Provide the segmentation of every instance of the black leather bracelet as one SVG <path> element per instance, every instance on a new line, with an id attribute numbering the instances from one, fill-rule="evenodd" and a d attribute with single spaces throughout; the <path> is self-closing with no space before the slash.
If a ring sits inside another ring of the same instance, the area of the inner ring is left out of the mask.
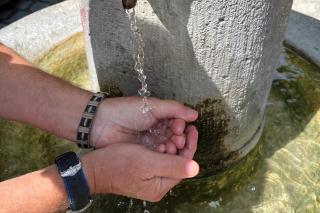
<path id="1" fill-rule="evenodd" d="M 91 206 L 92 202 L 90 194 L 90 190 L 82 170 L 80 159 L 78 157 L 75 152 L 68 152 L 64 154 L 59 156 L 55 160 L 56 165 L 58 169 L 59 173 L 63 180 L 70 205 L 68 212 L 82 212 Z"/>
<path id="2" fill-rule="evenodd" d="M 76 142 L 79 148 L 89 149 L 93 147 L 90 144 L 90 134 L 94 119 L 97 109 L 102 100 L 111 96 L 107 93 L 103 92 L 98 92 L 92 96 L 83 113 L 79 124 L 76 136 Z"/>

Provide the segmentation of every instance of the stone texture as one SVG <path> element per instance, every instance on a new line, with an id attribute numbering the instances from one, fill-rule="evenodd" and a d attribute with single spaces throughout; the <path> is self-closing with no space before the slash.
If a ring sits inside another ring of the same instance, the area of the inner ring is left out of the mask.
<path id="1" fill-rule="evenodd" d="M 61 41 L 78 32 L 82 32 L 79 14 L 79 0 L 71 0 L 57 4 L 45 9 L 36 12 L 31 15 L 24 18 L 0 30 L 0 42 L 10 47 L 29 60 L 32 61 L 41 55 L 45 53 L 51 48 Z"/>
<path id="2" fill-rule="evenodd" d="M 320 1 L 316 0 L 295 0 L 293 5 L 293 9 L 290 15 L 288 30 L 286 34 L 286 43 L 302 53 L 309 58 L 316 64 L 320 67 L 320 5 Z"/>
<path id="3" fill-rule="evenodd" d="M 320 1 L 318 0 L 294 0 L 293 6 L 292 8 L 293 10 L 303 14 L 314 18 L 320 20 Z"/>
<path id="4" fill-rule="evenodd" d="M 77 32 L 81 31 L 81 26 L 80 19 L 78 15 L 78 10 L 79 0 L 71 0 L 61 4 L 45 9 L 19 21 L 1 30 L 0 31 L 0 41 L 12 48 L 25 57 L 32 60 L 40 56 L 61 41 Z M 155 14 L 148 19 L 140 19 L 139 24 L 146 22 L 148 29 L 153 27 L 158 30 L 151 34 L 156 39 L 161 39 L 168 43 L 170 36 L 174 36 L 176 44 L 169 43 L 173 47 L 167 46 L 159 49 L 159 51 L 148 51 L 148 57 L 155 58 L 152 60 L 167 61 L 175 55 L 170 53 L 167 57 L 157 59 L 157 55 L 160 50 L 167 49 L 176 54 L 177 53 L 181 52 L 182 40 L 185 35 L 181 33 L 177 36 L 171 33 L 173 26 L 178 23 L 187 25 L 189 29 L 196 29 L 197 25 L 194 27 L 190 26 L 190 23 L 180 19 L 174 20 L 174 23 L 169 23 L 166 19 L 159 21 L 157 17 L 160 14 Z M 170 74 L 168 71 L 162 78 L 161 84 L 172 84 L 171 80 L 178 77 L 184 78 L 186 76 L 173 72 Z M 300 34 L 294 34 L 297 32 L 292 30 L 292 37 L 296 37 L 298 40 L 306 35 L 304 30 L 300 30 Z M 213 23 L 218 23 L 222 22 L 230 24 L 230 20 L 223 18 L 220 13 L 216 14 L 220 16 Z M 315 46 L 319 44 L 319 40 L 315 39 L 305 39 L 309 46 Z M 223 49 L 218 45 L 225 45 L 226 43 L 222 41 L 215 47 L 226 51 L 226 54 L 230 54 L 230 46 Z M 207 76 L 203 81 L 199 81 L 199 87 L 203 87 L 210 79 L 210 71 Z M 267 44 L 255 47 L 257 48 L 255 56 L 260 57 L 258 53 L 268 46 Z M 209 46 L 211 43 L 200 37 L 189 37 L 194 42 L 201 41 L 206 41 Z M 189 68 L 183 64 L 183 61 L 179 61 L 178 65 L 190 72 L 193 67 Z M 169 64 L 165 63 L 159 63 L 160 71 L 169 67 Z M 156 74 L 157 76 L 158 69 L 155 73 L 152 67 L 148 67 L 149 72 L 148 76 Z M 184 57 L 180 56 L 181 59 L 193 61 L 195 57 Z M 119 36 L 120 39 L 130 36 L 130 33 L 124 33 Z M 218 39 L 231 39 L 227 36 L 218 34 Z M 199 20 L 198 23 L 207 23 L 209 15 L 202 20 Z M 300 19 L 307 22 L 303 25 L 309 25 L 310 23 L 306 19 L 306 15 Z M 264 29 L 259 29 L 265 25 L 261 25 L 256 29 L 262 33 Z M 200 57 L 195 58 L 201 62 L 205 58 L 204 56 Z M 208 49 L 205 44 L 201 51 L 206 52 Z M 210 64 L 204 64 L 204 68 L 210 67 Z M 240 74 L 238 81 L 242 82 L 243 80 Z M 218 113 L 221 108 L 216 108 L 212 106 Z M 125 54 L 119 54 L 118 58 L 125 56 Z M 138 87 L 138 82 L 134 82 L 134 86 Z M 177 85 L 174 90 L 178 90 L 180 85 Z M 196 105 L 201 107 L 206 102 Z M 190 46 L 186 46 L 186 49 L 192 50 Z M 222 121 L 220 127 L 226 126 Z M 154 42 L 149 41 L 148 45 L 152 45 Z M 172 17 L 179 14 L 171 13 Z M 292 29 L 293 25 L 289 25 L 289 30 Z M 193 75 L 194 81 L 199 80 Z M 218 61 L 219 57 L 212 55 Z M 196 95 L 192 90 L 190 95 Z M 177 99 L 181 98 L 178 94 L 176 94 Z M 238 52 L 235 52 L 234 56 L 238 56 Z M 251 96 L 255 95 L 253 90 Z M 315 38 L 318 34 L 313 34 Z M 308 53 L 309 49 L 306 49 L 306 53 Z M 166 77 L 171 75 L 174 75 L 169 78 Z M 132 84 L 132 82 L 127 82 L 127 84 Z M 223 26 L 217 25 L 222 29 Z M 266 24 L 269 20 L 267 21 L 262 23 Z M 232 56 L 229 61 L 232 62 Z M 181 68 L 179 72 L 184 71 Z M 249 27 L 244 29 L 250 29 L 250 25 Z M 180 35 L 182 39 L 178 39 Z M 233 85 L 237 85 L 236 81 Z M 240 105 L 238 109 L 242 109 Z M 224 116 L 222 113 L 220 118 Z M 220 9 L 223 13 L 223 8 Z M 118 21 L 115 16 L 115 21 Z M 242 53 L 239 48 L 239 53 Z M 259 78 L 259 75 L 254 77 Z M 212 118 L 207 120 L 212 121 Z M 266 60 L 269 58 L 265 56 Z M 230 69 L 234 67 L 231 65 Z M 197 71 L 202 71 L 200 70 L 194 69 Z M 151 9 L 150 13 L 153 13 Z M 108 33 L 112 34 L 112 31 Z M 271 34 L 273 32 L 267 32 Z M 212 125 L 209 122 L 208 125 Z M 256 67 L 259 68 L 258 64 Z M 269 68 L 271 69 L 271 64 Z"/>
<path id="5" fill-rule="evenodd" d="M 12 23 L 34 12 L 44 8 L 63 1 L 64 0 L 15 0 L 5 5 L 0 8 L 0 29 L 6 26 L 7 25 Z"/>
<path id="6" fill-rule="evenodd" d="M 199 110 L 201 131 L 198 153 L 207 157 L 205 165 L 213 166 L 217 164 L 233 162 L 245 155 L 254 147 L 259 138 L 263 123 L 264 110 L 272 79 L 272 74 L 277 63 L 280 48 L 287 26 L 287 22 L 292 0 L 258 0 L 253 5 L 251 0 L 235 1 L 216 1 L 206 0 L 202 1 L 184 0 L 171 1 L 139 0 L 136 9 L 139 24 L 145 44 L 145 69 L 152 95 L 163 98 L 175 99 L 194 106 Z M 93 77 L 97 72 L 96 81 L 101 90 L 120 90 L 123 95 L 136 95 L 140 86 L 133 71 L 132 48 L 129 22 L 119 0 L 101 1 L 89 0 L 89 5 L 84 5 L 84 11 L 89 11 L 89 23 L 85 22 L 90 69 Z"/>

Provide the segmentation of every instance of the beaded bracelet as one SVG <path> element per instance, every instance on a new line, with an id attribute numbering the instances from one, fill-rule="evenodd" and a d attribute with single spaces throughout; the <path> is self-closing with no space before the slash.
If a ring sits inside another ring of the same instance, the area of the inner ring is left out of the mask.
<path id="1" fill-rule="evenodd" d="M 76 142 L 79 147 L 79 148 L 88 149 L 92 148 L 90 144 L 90 135 L 91 129 L 95 115 L 96 112 L 99 105 L 102 101 L 104 99 L 111 96 L 107 93 L 103 92 L 97 92 L 92 96 L 83 113 L 79 124 L 76 136 Z"/>

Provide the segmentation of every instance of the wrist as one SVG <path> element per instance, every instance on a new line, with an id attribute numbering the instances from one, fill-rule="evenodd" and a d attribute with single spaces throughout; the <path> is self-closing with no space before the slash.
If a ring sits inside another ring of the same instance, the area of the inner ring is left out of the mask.
<path id="1" fill-rule="evenodd" d="M 100 148 L 104 147 L 109 144 L 108 139 L 109 138 L 105 137 L 104 133 L 110 131 L 110 125 L 108 121 L 110 120 L 110 113 L 106 111 L 108 111 L 110 107 L 108 103 L 108 99 L 104 99 L 101 103 L 97 110 L 95 118 L 92 126 L 90 138 L 90 142 L 91 146 L 96 148 Z"/>
<path id="2" fill-rule="evenodd" d="M 112 170 L 113 164 L 108 162 L 115 158 L 111 158 L 109 154 L 107 158 L 106 157 L 105 149 L 110 149 L 108 148 L 110 147 L 106 148 L 95 150 L 81 157 L 81 161 L 83 165 L 83 170 L 89 186 L 91 195 L 99 194 L 103 194 L 114 193 L 112 185 L 112 181 L 114 181 L 112 173 Z"/>
<path id="3" fill-rule="evenodd" d="M 68 97 L 65 98 L 63 102 L 55 107 L 58 110 L 53 110 L 52 116 L 50 116 L 52 121 L 52 126 L 44 129 L 46 129 L 54 134 L 67 139 L 71 141 L 76 141 L 76 136 L 79 123 L 84 109 L 88 101 L 92 95 L 92 93 L 75 87 L 72 87 L 68 94 Z M 50 108 L 53 109 L 53 107 Z"/>
<path id="4" fill-rule="evenodd" d="M 97 131 L 97 128 L 93 128 L 94 124 L 96 121 L 96 117 L 102 117 L 101 115 L 97 115 L 97 111 L 99 111 L 101 103 L 106 98 L 110 97 L 111 96 L 107 93 L 103 92 L 98 92 L 94 94 L 93 94 L 85 108 L 81 117 L 80 118 L 79 126 L 78 127 L 76 137 L 76 142 L 79 147 L 82 148 L 88 149 L 89 148 L 96 148 L 96 142 L 99 140 L 100 136 L 96 137 L 97 133 L 102 134 L 100 133 L 104 130 L 99 130 Z M 96 125 L 94 126 L 101 127 L 101 125 L 100 125 Z M 96 129 L 93 132 L 92 129 Z"/>
<path id="5" fill-rule="evenodd" d="M 79 159 L 81 159 L 82 169 L 87 182 L 90 190 L 90 194 L 92 195 L 96 194 L 95 173 L 94 175 L 94 171 L 95 172 L 93 161 L 94 162 L 91 158 L 90 154 L 88 154 L 83 156 Z"/>

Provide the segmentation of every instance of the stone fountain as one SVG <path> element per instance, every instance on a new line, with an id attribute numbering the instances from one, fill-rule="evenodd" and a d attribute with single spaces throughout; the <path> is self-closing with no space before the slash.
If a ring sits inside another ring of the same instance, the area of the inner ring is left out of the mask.
<path id="1" fill-rule="evenodd" d="M 136 11 L 140 28 L 146 44 L 146 62 L 145 67 L 153 95 L 162 98 L 176 99 L 196 108 L 200 113 L 200 119 L 197 124 L 201 135 L 197 158 L 203 166 L 211 171 L 215 171 L 237 161 L 247 154 L 256 144 L 263 128 L 264 111 L 274 72 L 287 25 L 287 21 L 291 5 L 291 0 L 274 1 L 276 0 L 260 1 L 254 5 L 245 3 L 238 5 L 223 1 L 164 1 L 142 0 L 137 3 Z M 0 31 L 0 41 L 31 61 L 35 60 L 59 43 L 84 29 L 92 90 L 107 90 L 116 95 L 136 95 L 139 86 L 133 71 L 132 49 L 129 22 L 120 0 L 100 1 L 88 1 L 70 0 L 45 9 L 18 21 Z M 313 35 L 320 35 L 319 23 L 314 19 L 293 11 L 290 16 L 288 29 L 285 42 L 313 60 L 316 64 L 320 65 L 319 38 Z M 299 4 L 295 5 L 299 10 Z"/>

